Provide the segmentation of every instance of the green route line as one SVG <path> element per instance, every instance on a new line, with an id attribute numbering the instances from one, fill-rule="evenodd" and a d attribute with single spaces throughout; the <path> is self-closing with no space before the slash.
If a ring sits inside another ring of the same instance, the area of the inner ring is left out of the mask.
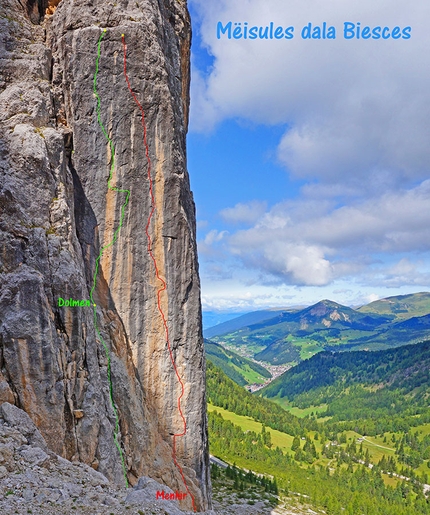
<path id="1" fill-rule="evenodd" d="M 130 194 L 130 190 L 118 188 L 111 186 L 115 164 L 115 150 L 114 145 L 103 124 L 101 118 L 101 102 L 97 90 L 97 78 L 99 71 L 99 62 L 101 54 L 101 43 L 103 38 L 106 33 L 106 29 L 104 29 L 101 34 L 97 43 L 97 52 L 96 67 L 93 80 L 93 91 L 97 101 L 97 105 L 96 110 L 98 123 L 110 147 L 111 155 L 111 162 L 109 178 L 107 184 L 109 190 L 119 193 L 126 193 L 126 197 L 124 202 L 121 207 L 121 214 L 119 224 L 113 235 L 113 239 L 107 244 L 102 247 L 98 256 L 95 262 L 95 270 L 93 278 L 93 284 L 90 293 L 90 297 L 94 315 L 94 324 L 96 332 L 104 348 L 107 360 L 107 374 L 109 386 L 109 392 L 110 400 L 115 416 L 114 441 L 120 455 L 125 482 L 127 487 L 129 486 L 124 456 L 118 439 L 119 427 L 119 418 L 117 409 L 115 405 L 113 393 L 113 385 L 111 375 L 111 360 L 109 348 L 103 338 L 97 323 L 97 307 L 93 297 L 96 285 L 100 261 L 105 250 L 114 245 L 118 238 L 119 232 L 123 225 L 125 209 L 129 201 Z"/>

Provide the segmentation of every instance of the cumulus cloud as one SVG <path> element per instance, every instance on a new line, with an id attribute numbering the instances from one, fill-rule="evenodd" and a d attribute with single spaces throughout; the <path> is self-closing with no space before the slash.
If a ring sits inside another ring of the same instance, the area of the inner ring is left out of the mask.
<path id="1" fill-rule="evenodd" d="M 279 241 L 267 246 L 264 250 L 264 262 L 268 264 L 267 270 L 275 275 L 279 275 L 286 279 L 291 283 L 301 285 L 312 285 L 319 286 L 327 284 L 333 279 L 333 268 L 328 260 L 324 256 L 324 250 L 316 246 L 300 244 L 290 244 L 284 241 Z"/>
<path id="2" fill-rule="evenodd" d="M 264 213 L 267 206 L 266 202 L 258 201 L 254 200 L 247 203 L 240 203 L 236 204 L 233 208 L 228 208 L 221 210 L 220 215 L 226 222 L 234 224 L 242 223 L 249 224 L 255 223 Z"/>
<path id="3" fill-rule="evenodd" d="M 276 205 L 269 211 L 250 229 L 237 231 L 225 238 L 225 244 L 231 253 L 242 261 L 246 266 L 276 277 L 287 284 L 323 286 L 337 279 L 362 274 L 380 260 L 382 255 L 393 255 L 408 252 L 430 252 L 430 179 L 409 190 L 387 193 L 378 198 L 374 198 L 338 207 L 328 202 L 319 204 L 315 201 L 291 200 Z M 403 268 L 399 265 L 383 274 L 385 285 L 409 281 L 413 284 L 419 284 L 418 280 L 427 280 L 425 275 L 418 274 L 409 261 L 401 261 Z"/>
<path id="4" fill-rule="evenodd" d="M 225 231 L 224 231 L 213 230 L 209 231 L 204 240 L 204 243 L 209 246 L 216 242 L 220 242 L 225 236 L 229 232 Z"/>
<path id="5" fill-rule="evenodd" d="M 355 291 L 363 285 L 362 298 L 372 300 L 376 287 L 397 288 L 403 285 L 430 285 L 429 272 L 424 264 L 430 250 L 430 183 L 429 178 L 430 148 L 430 68 L 423 66 L 430 44 L 427 21 L 430 17 L 430 3 L 426 0 L 415 0 L 413 10 L 407 0 L 361 0 L 333 0 L 329 2 L 293 0 L 236 0 L 189 0 L 199 14 L 202 44 L 213 57 L 213 66 L 204 73 L 196 69 L 192 84 L 191 130 L 211 130 L 224 120 L 234 118 L 267 125 L 279 124 L 286 128 L 276 148 L 277 158 L 288 174 L 304 183 L 298 196 L 268 208 L 261 202 L 239 203 L 220 212 L 222 220 L 230 224 L 248 224 L 248 228 L 229 232 L 210 231 L 201 247 L 206 252 L 217 249 L 219 259 L 233 261 L 248 272 L 248 281 L 323 289 L 336 282 L 349 281 Z M 289 41 L 261 41 L 216 39 L 216 23 L 231 21 L 257 25 L 275 24 L 296 26 L 296 37 Z M 371 26 L 412 26 L 412 37 L 408 40 L 344 40 L 340 31 L 345 20 Z M 297 30 L 309 22 L 320 24 L 325 21 L 338 29 L 337 40 L 303 40 L 297 36 Z"/>
<path id="6" fill-rule="evenodd" d="M 305 178 L 317 178 L 327 182 L 361 183 L 370 170 L 373 175 L 382 175 L 391 181 L 422 179 L 427 175 L 430 155 L 429 137 L 430 99 L 430 69 L 423 66 L 423 59 L 430 44 L 430 35 L 426 22 L 430 17 L 430 4 L 425 0 L 415 0 L 413 10 L 408 2 L 385 0 L 376 3 L 372 0 L 334 0 L 330 2 L 292 0 L 288 2 L 281 0 L 240 0 L 233 2 L 226 0 L 191 0 L 201 19 L 200 31 L 203 43 L 215 60 L 212 69 L 206 77 L 196 71 L 192 83 L 193 104 L 191 108 L 192 128 L 199 130 L 212 127 L 223 119 L 240 117 L 257 123 L 289 125 L 279 144 L 278 158 L 294 176 Z M 231 21 L 265 26 L 272 21 L 283 26 L 294 25 L 297 33 L 292 41 L 261 41 L 216 39 L 217 21 Z M 412 26 L 412 37 L 408 40 L 343 40 L 342 29 L 344 21 L 360 22 L 364 26 Z M 297 32 L 309 22 L 320 24 L 324 21 L 337 28 L 337 40 L 302 40 Z"/>

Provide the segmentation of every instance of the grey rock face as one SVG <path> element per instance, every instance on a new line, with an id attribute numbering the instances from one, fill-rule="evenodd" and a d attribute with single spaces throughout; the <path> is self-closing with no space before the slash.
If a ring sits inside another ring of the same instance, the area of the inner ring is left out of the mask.
<path id="1" fill-rule="evenodd" d="M 47 444 L 32 420 L 25 412 L 13 405 L 5 401 L 0 407 L 0 414 L 5 421 L 12 427 L 19 429 L 20 433 L 26 437 L 31 444 L 45 450 L 47 449 Z"/>
<path id="2" fill-rule="evenodd" d="M 171 501 L 169 500 L 161 500 L 157 496 L 157 492 L 164 492 L 167 494 L 175 494 L 170 488 L 166 487 L 147 477 L 141 477 L 134 490 L 128 493 L 125 499 L 125 502 L 130 505 L 136 505 L 141 506 L 150 500 L 155 505 L 164 511 L 169 515 L 179 515 L 182 513 L 176 500 Z"/>
<path id="3" fill-rule="evenodd" d="M 125 0 L 114 4 L 103 0 L 62 0 L 52 17 L 41 20 L 47 2 L 4 0 L 0 5 L 0 364 L 0 401 L 5 421 L 15 404 L 26 412 L 50 449 L 67 459 L 85 463 L 118 483 L 124 482 L 121 458 L 113 438 L 116 421 L 109 393 L 108 360 L 95 324 L 109 351 L 113 397 L 119 420 L 119 439 L 129 482 L 133 485 L 144 474 L 179 492 L 186 488 L 172 457 L 173 435 L 184 431 L 177 405 L 182 390 L 170 360 L 163 321 L 158 309 L 157 293 L 161 286 L 150 258 L 145 230 L 151 206 L 141 115 L 128 90 L 123 75 L 121 34 L 127 42 L 128 72 L 133 89 L 144 109 L 156 208 L 148 229 L 159 271 L 168 286 L 160 294 L 160 303 L 167 321 L 172 351 L 185 390 L 181 403 L 187 426 L 186 435 L 176 438 L 176 457 L 199 509 L 210 508 L 210 487 L 205 406 L 205 366 L 201 327 L 200 292 L 196 254 L 194 205 L 186 169 L 185 139 L 188 113 L 190 24 L 185 1 Z M 93 85 L 98 40 L 103 28 L 107 30 L 102 42 L 97 88 L 101 104 L 101 120 L 116 148 L 112 184 L 131 193 L 117 241 L 102 253 L 93 296 L 97 306 L 94 317 L 93 307 L 59 307 L 58 298 L 89 299 L 99 250 L 111 242 L 119 225 L 124 194 L 107 190 L 112 155 L 98 123 Z"/>
<path id="4" fill-rule="evenodd" d="M 147 477 L 141 477 L 133 490 L 110 483 L 105 476 L 82 463 L 73 463 L 51 452 L 45 453 L 40 447 L 20 444 L 27 439 L 18 428 L 13 428 L 0 416 L 0 513 L 22 515 L 33 512 L 39 515 L 71 515 L 77 513 L 91 515 L 107 513 L 115 515 L 128 515 L 139 512 L 157 515 L 178 515 L 192 512 L 181 510 L 176 502 L 157 500 L 156 495 L 157 491 L 171 492 L 171 489 Z M 26 414 L 15 407 L 15 414 L 21 411 L 21 417 L 25 420 Z M 204 515 L 215 515 L 214 511 L 206 511 Z"/>

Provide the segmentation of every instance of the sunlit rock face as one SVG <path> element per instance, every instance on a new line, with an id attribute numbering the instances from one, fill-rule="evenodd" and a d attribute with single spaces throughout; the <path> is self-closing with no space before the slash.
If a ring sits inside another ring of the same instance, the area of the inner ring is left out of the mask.
<path id="1" fill-rule="evenodd" d="M 186 435 L 176 438 L 176 457 L 199 510 L 211 507 L 205 403 L 205 369 L 201 321 L 200 294 L 195 236 L 195 211 L 186 168 L 185 138 L 188 118 L 190 25 L 186 1 L 150 0 L 107 2 L 103 0 L 64 0 L 58 2 L 3 0 L 0 6 L 0 139 L 0 402 L 15 404 L 27 412 L 52 450 L 67 459 L 82 461 L 119 483 L 125 482 L 120 454 L 114 441 L 116 419 L 109 395 L 108 358 L 101 340 L 106 344 L 111 362 L 112 393 L 119 420 L 119 439 L 129 483 L 133 484 L 144 474 L 177 491 L 184 491 L 184 482 L 172 457 L 173 435 L 183 433 L 184 425 L 177 406 L 182 387 L 171 363 L 157 292 L 162 286 L 149 253 L 146 226 L 152 208 L 140 110 L 129 92 L 124 78 L 122 33 L 127 46 L 127 69 L 132 88 L 144 109 L 155 207 L 148 229 L 153 256 L 167 288 L 159 294 L 160 307 L 166 319 L 172 351 L 184 389 L 181 405 L 186 423 Z M 103 30 L 96 88 L 100 99 L 100 119 L 115 147 L 111 187 L 131 191 L 120 228 L 124 194 L 107 188 L 113 154 L 97 120 L 94 78 L 98 41 Z M 95 309 L 87 303 L 94 283 Z M 96 261 L 102 249 L 114 240 L 102 253 L 95 281 Z"/>

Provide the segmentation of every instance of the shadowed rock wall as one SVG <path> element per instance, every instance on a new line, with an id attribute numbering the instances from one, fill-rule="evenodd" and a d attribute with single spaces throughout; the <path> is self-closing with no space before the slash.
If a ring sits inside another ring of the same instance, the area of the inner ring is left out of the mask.
<path id="1" fill-rule="evenodd" d="M 177 439 L 177 457 L 200 510 L 210 506 L 210 488 L 205 407 L 205 368 L 201 324 L 200 291 L 196 253 L 194 205 L 186 169 L 185 138 L 188 118 L 190 25 L 185 0 L 125 0 L 114 3 L 103 0 L 64 0 L 50 3 L 53 15 L 42 19 L 49 2 L 5 0 L 0 7 L 0 350 L 0 402 L 14 403 L 29 414 L 53 451 L 67 458 L 85 462 L 117 482 L 124 481 L 120 457 L 113 440 L 115 417 L 109 398 L 106 355 L 96 335 L 92 307 L 58 307 L 58 298 L 88 299 L 99 249 L 111 241 L 119 223 L 124 194 L 107 190 L 111 157 L 109 148 L 98 124 L 93 84 L 98 40 L 103 28 L 108 29 L 102 43 L 97 86 L 101 101 L 101 119 L 116 147 L 113 186 L 132 192 L 117 242 L 103 253 L 94 295 L 99 329 L 111 353 L 113 394 L 120 418 L 121 444 L 125 456 L 128 479 L 133 485 L 141 475 L 150 476 L 175 490 L 184 491 L 184 484 L 172 459 L 172 435 L 184 430 L 176 404 L 181 390 L 169 357 L 164 330 L 157 306 L 158 281 L 147 248 L 145 229 L 151 207 L 140 113 L 124 81 L 121 33 L 126 35 L 130 83 L 145 110 L 156 208 L 149 230 L 160 273 L 168 287 L 160 296 L 178 369 L 185 386 L 182 406 L 187 423 L 187 435 Z"/>

